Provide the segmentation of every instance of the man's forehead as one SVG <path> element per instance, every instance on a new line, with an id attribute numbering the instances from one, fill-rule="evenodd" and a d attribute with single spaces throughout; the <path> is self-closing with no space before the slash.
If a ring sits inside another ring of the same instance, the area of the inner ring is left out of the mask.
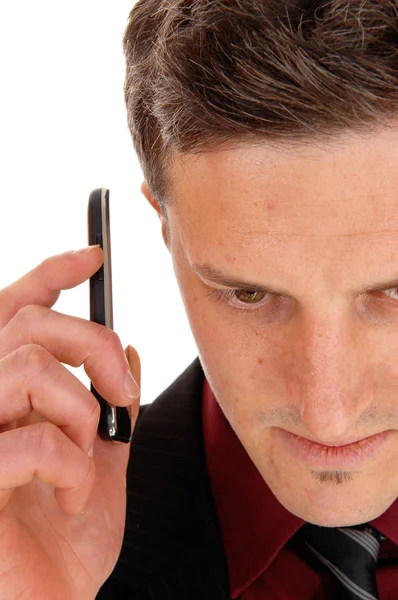
<path id="1" fill-rule="evenodd" d="M 282 154 L 264 144 L 210 152 L 195 156 L 184 156 L 176 160 L 173 167 L 174 193 L 177 214 L 186 227 L 193 227 L 198 234 L 202 227 L 242 238 L 268 236 L 285 236 L 301 238 L 306 236 L 324 238 L 393 234 L 398 230 L 397 196 L 398 192 L 398 155 L 393 142 L 398 143 L 398 135 L 373 136 L 371 145 L 361 139 L 351 140 L 349 146 L 334 146 L 315 157 L 308 148 Z"/>
<path id="2" fill-rule="evenodd" d="M 171 221 L 189 264 L 208 264 L 230 276 L 277 289 L 281 287 L 297 290 L 308 287 L 312 280 L 319 290 L 356 290 L 397 278 L 398 250 L 398 156 L 393 142 L 398 140 L 398 133 L 372 137 L 372 143 L 354 140 L 338 149 L 331 148 L 328 155 L 325 149 L 318 157 L 310 155 L 313 149 L 295 150 L 283 156 L 265 146 L 247 147 L 216 151 L 182 159 L 175 163 L 176 205 Z"/>
<path id="3" fill-rule="evenodd" d="M 253 174 L 267 178 L 275 174 L 275 168 L 284 172 L 286 177 L 297 174 L 297 170 L 305 164 L 306 169 L 304 174 L 318 172 L 327 168 L 331 170 L 337 168 L 344 173 L 365 161 L 382 160 L 385 167 L 392 166 L 397 162 L 396 150 L 398 142 L 398 121 L 391 121 L 387 126 L 362 133 L 347 132 L 339 134 L 329 140 L 285 140 L 277 141 L 259 139 L 252 142 L 244 141 L 236 141 L 218 146 L 204 152 L 181 154 L 173 154 L 172 174 L 177 182 L 190 175 L 195 178 L 202 178 L 205 184 L 208 179 L 217 183 L 221 179 L 237 180 L 246 175 L 249 179 Z"/>

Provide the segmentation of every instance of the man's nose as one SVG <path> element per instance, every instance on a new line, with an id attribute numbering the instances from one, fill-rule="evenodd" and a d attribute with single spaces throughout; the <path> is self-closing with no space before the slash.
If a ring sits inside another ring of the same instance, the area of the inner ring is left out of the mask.
<path id="1" fill-rule="evenodd" d="M 363 329 L 358 323 L 349 323 L 348 319 L 334 316 L 330 317 L 318 318 L 306 323 L 302 328 L 294 346 L 293 354 L 294 358 L 293 379 L 289 383 L 289 388 L 295 396 L 291 399 L 299 408 L 302 421 L 307 433 L 321 443 L 336 443 L 354 435 L 356 424 L 360 416 L 374 400 L 373 382 L 369 344 L 364 340 Z"/>

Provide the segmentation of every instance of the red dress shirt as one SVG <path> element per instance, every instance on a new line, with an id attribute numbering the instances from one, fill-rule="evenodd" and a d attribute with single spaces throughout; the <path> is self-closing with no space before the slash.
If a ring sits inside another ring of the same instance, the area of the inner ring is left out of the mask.
<path id="1" fill-rule="evenodd" d="M 334 577 L 305 546 L 303 542 L 294 537 L 305 521 L 293 515 L 282 506 L 268 487 L 249 457 L 221 411 L 208 383 L 204 380 L 202 412 L 205 450 L 208 471 L 226 554 L 229 576 L 231 599 L 244 600 L 334 600 L 333 585 Z M 398 600 L 398 501 L 396 500 L 386 512 L 370 523 L 389 539 L 381 541 L 376 575 L 380 600 Z"/>

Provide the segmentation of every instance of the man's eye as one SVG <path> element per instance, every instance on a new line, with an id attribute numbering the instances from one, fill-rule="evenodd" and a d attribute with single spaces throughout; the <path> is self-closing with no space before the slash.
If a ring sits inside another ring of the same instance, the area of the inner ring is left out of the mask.
<path id="1" fill-rule="evenodd" d="M 237 289 L 233 290 L 228 290 L 212 289 L 208 296 L 217 301 L 222 300 L 232 303 L 236 307 L 243 310 L 250 310 L 250 306 L 264 305 L 264 299 L 268 300 L 272 296 L 267 292 L 261 291 L 241 290 Z"/>
<path id="2" fill-rule="evenodd" d="M 396 286 L 395 288 L 391 288 L 387 290 L 383 290 L 385 291 L 381 292 L 389 297 L 391 297 L 395 295 L 395 298 L 393 298 L 398 300 L 398 289 Z"/>

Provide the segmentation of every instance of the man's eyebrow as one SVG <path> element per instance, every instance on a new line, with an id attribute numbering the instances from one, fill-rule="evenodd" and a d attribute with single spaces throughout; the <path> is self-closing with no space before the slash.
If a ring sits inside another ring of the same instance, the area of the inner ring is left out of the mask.
<path id="1" fill-rule="evenodd" d="M 244 289 L 250 291 L 261 291 L 272 294 L 288 296 L 291 294 L 285 289 L 266 286 L 261 284 L 242 279 L 237 278 L 224 274 L 218 269 L 206 263 L 201 264 L 197 263 L 191 263 L 192 270 L 202 277 L 214 283 L 227 287 L 240 289 Z M 372 284 L 360 289 L 353 290 L 354 294 L 358 294 L 382 292 L 394 288 L 398 288 L 398 278 Z"/>
<path id="2" fill-rule="evenodd" d="M 192 270 L 202 277 L 212 282 L 226 287 L 249 290 L 250 291 L 265 291 L 271 294 L 288 295 L 287 292 L 280 289 L 272 289 L 264 286 L 258 283 L 254 283 L 249 281 L 233 277 L 225 274 L 216 268 L 206 263 L 201 264 L 195 263 L 191 263 Z"/>
<path id="3" fill-rule="evenodd" d="M 387 290 L 391 288 L 398 288 L 398 277 L 397 279 L 393 279 L 388 281 L 378 283 L 367 286 L 361 290 L 361 293 L 365 293 L 380 292 Z"/>

